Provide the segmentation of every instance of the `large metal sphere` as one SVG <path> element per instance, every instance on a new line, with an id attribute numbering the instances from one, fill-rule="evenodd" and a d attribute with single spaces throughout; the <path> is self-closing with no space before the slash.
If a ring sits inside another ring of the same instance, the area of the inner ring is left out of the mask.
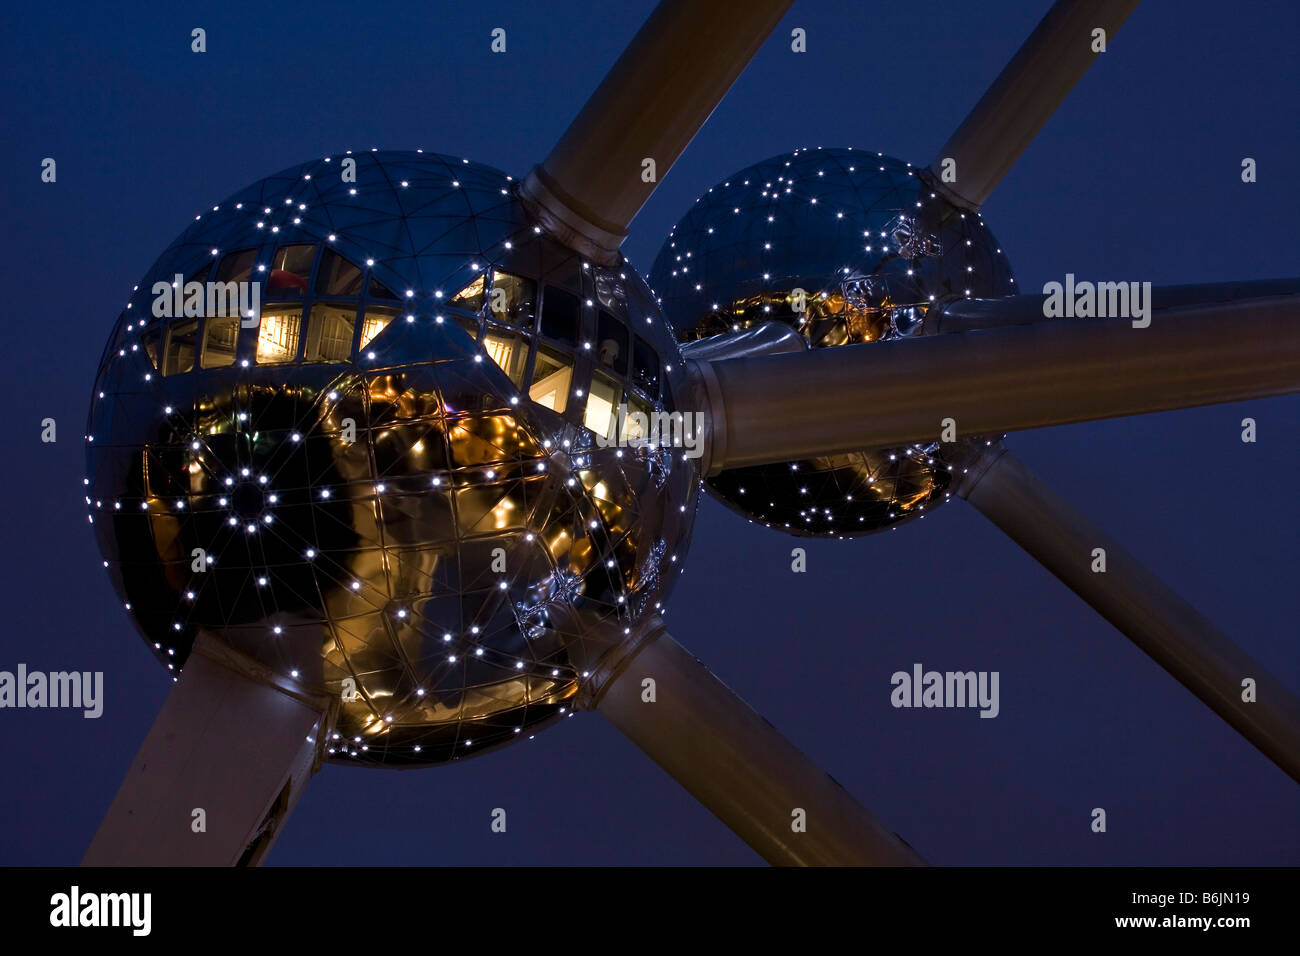
<path id="1" fill-rule="evenodd" d="M 534 228 L 505 173 L 466 160 L 418 152 L 371 152 L 307 162 L 257 183 L 204 212 L 149 270 L 115 325 L 95 385 L 87 433 L 87 505 L 112 581 L 159 660 L 178 673 L 202 631 L 312 689 L 325 690 L 344 701 L 327 756 L 355 763 L 411 765 L 456 759 L 528 735 L 538 724 L 568 711 L 580 686 L 582 662 L 661 606 L 689 539 L 699 483 L 695 462 L 665 448 L 599 447 L 595 437 L 631 440 L 616 408 L 671 410 L 680 399 L 682 362 L 672 334 L 634 269 L 590 266 Z M 191 281 L 260 281 L 261 309 L 244 323 L 203 303 L 204 317 L 155 318 L 175 274 Z"/>
<path id="2" fill-rule="evenodd" d="M 1008 261 L 978 214 L 960 212 L 934 193 L 911 165 L 873 151 L 817 148 L 777 156 L 737 172 L 702 195 L 675 227 L 656 259 L 648 281 L 683 343 L 774 319 L 792 325 L 817 349 L 918 334 L 927 309 L 952 297 L 989 297 L 1016 293 Z M 968 450 L 969 441 L 941 443 L 939 421 L 934 443 L 729 470 L 707 480 L 709 489 L 730 507 L 753 520 L 797 535 L 838 537 L 870 533 L 922 515 L 948 498 L 952 475 Z"/>

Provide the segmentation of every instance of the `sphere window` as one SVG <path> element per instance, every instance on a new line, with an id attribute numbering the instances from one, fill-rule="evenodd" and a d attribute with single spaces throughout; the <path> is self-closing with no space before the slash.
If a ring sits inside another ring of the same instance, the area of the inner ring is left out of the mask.
<path id="1" fill-rule="evenodd" d="M 397 301 L 398 297 L 383 284 L 372 276 L 370 281 L 368 294 L 371 299 L 381 299 L 391 301 Z"/>
<path id="2" fill-rule="evenodd" d="M 342 256 L 331 250 L 326 250 L 316 277 L 315 289 L 316 295 L 331 296 L 356 297 L 360 295 L 364 277 L 360 268 Z"/>
<path id="3" fill-rule="evenodd" d="M 627 400 L 628 411 L 623 423 L 620 439 L 623 444 L 632 445 L 648 436 L 649 425 L 653 411 L 652 406 L 634 394 L 628 393 Z M 634 417 L 638 412 L 642 417 L 638 419 Z"/>
<path id="4" fill-rule="evenodd" d="M 241 321 L 238 315 L 231 316 L 211 316 L 206 319 L 204 327 L 204 342 L 201 359 L 201 365 L 204 369 L 233 366 L 236 356 L 237 340 Z"/>
<path id="5" fill-rule="evenodd" d="M 542 301 L 541 330 L 543 335 L 576 347 L 580 325 L 580 301 L 577 296 L 551 285 L 546 285 Z"/>
<path id="6" fill-rule="evenodd" d="M 617 421 L 617 412 L 622 390 L 621 385 L 613 379 L 597 370 L 592 376 L 584 418 L 584 425 L 596 435 L 606 439 L 613 439 Z"/>
<path id="7" fill-rule="evenodd" d="M 224 256 L 217 270 L 214 281 L 221 282 L 243 282 L 249 280 L 258 250 L 251 248 L 234 251 Z"/>
<path id="8" fill-rule="evenodd" d="M 145 332 L 141 336 L 141 343 L 151 364 L 156 368 L 160 368 L 159 363 L 159 348 L 162 336 L 161 329 L 155 329 Z"/>
<path id="9" fill-rule="evenodd" d="M 629 351 L 628 345 L 629 335 L 626 327 L 608 312 L 601 310 L 598 317 L 596 354 L 599 362 L 622 376 L 627 376 Z"/>
<path id="10" fill-rule="evenodd" d="M 635 340 L 632 368 L 632 379 L 635 385 L 652 398 L 658 397 L 660 372 L 658 356 L 653 348 L 638 336 Z"/>
<path id="11" fill-rule="evenodd" d="M 356 307 L 326 303 L 318 303 L 312 307 L 308 327 L 304 359 L 308 362 L 346 362 L 350 356 L 356 320 Z"/>
<path id="12" fill-rule="evenodd" d="M 396 317 L 396 311 L 391 309 L 375 307 L 370 307 L 365 311 L 362 323 L 361 335 L 359 348 L 363 349 Z"/>
<path id="13" fill-rule="evenodd" d="M 521 334 L 490 328 L 484 338 L 484 348 L 495 363 L 503 369 L 514 385 L 518 388 L 522 387 L 524 374 L 529 348 L 527 340 Z"/>
<path id="14" fill-rule="evenodd" d="M 256 350 L 256 361 L 260 364 L 282 364 L 292 362 L 297 358 L 303 312 L 301 307 L 264 307 L 261 315 Z"/>
<path id="15" fill-rule="evenodd" d="M 536 290 L 537 286 L 535 280 L 501 271 L 495 271 L 493 275 L 493 285 L 490 303 L 493 318 L 514 325 L 531 327 L 535 314 Z"/>
<path id="16" fill-rule="evenodd" d="M 196 320 L 176 322 L 168 329 L 162 374 L 169 375 L 185 373 L 193 370 L 197 338 L 197 330 L 198 324 Z"/>
<path id="17" fill-rule="evenodd" d="M 531 400 L 556 412 L 563 413 L 566 409 L 573 371 L 573 359 L 556 350 L 540 345 L 537 354 L 529 394 Z"/>
<path id="18" fill-rule="evenodd" d="M 281 246 L 274 255 L 271 270 L 266 282 L 267 298 L 301 297 L 307 290 L 316 256 L 317 246 L 310 244 L 293 244 Z"/>
<path id="19" fill-rule="evenodd" d="M 479 275 L 450 300 L 450 304 L 468 311 L 476 312 L 482 308 L 484 299 L 485 279 L 484 275 Z"/>

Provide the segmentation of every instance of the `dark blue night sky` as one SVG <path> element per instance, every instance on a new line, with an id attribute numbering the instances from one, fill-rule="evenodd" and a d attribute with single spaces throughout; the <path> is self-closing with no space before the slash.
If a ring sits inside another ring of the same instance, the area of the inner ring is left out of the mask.
<path id="1" fill-rule="evenodd" d="M 7 785 L 0 788 L 0 865 L 78 862 L 171 685 L 133 630 L 103 572 L 81 501 L 83 429 L 96 362 L 129 289 L 197 212 L 286 165 L 350 148 L 422 148 L 476 159 L 520 176 L 544 156 L 652 8 L 653 0 L 448 3 L 19 4 L 2 14 L 4 283 L 11 295 L 0 350 L 0 401 L 7 438 L 0 478 L 4 541 L 0 578 L 8 614 L 0 641 L 0 668 L 104 671 L 105 716 L 88 721 L 75 711 L 0 710 Z M 786 539 L 706 500 L 667 619 L 674 636 L 934 864 L 1300 864 L 1300 808 L 1294 783 L 971 508 L 958 501 L 896 531 L 845 542 Z M 1081 278 L 1179 283 L 1297 276 L 1300 128 L 1295 118 L 1300 7 L 1274 0 L 1146 0 L 983 208 L 1026 292 L 1071 271 Z M 268 860 L 273 864 L 756 864 L 760 859 L 598 715 L 581 714 L 533 740 L 451 766 L 403 773 L 328 766 L 315 778 Z M 1300 396 L 1010 435 L 1008 447 L 1139 556 L 1291 688 L 1300 690 L 1297 616 Z M 737 169 L 797 146 L 856 146 L 925 165 L 1047 9 L 1047 0 L 798 1 L 637 219 L 623 251 L 643 273 L 692 198 Z M 931 669 L 1000 671 L 1001 715 L 988 721 L 969 710 L 894 710 L 889 676 L 918 662 Z M 807 546 L 809 574 L 791 574 L 790 549 Z M 490 30 L 507 28 L 508 54 L 490 54 Z M 509 810 L 508 834 L 490 832 L 492 808 Z M 207 29 L 208 53 L 190 53 L 191 28 Z M 790 52 L 791 28 L 807 29 L 808 54 Z M 58 444 L 41 444 L 39 422 L 57 419 Z M 1107 809 L 1108 833 L 1090 832 L 1091 808 Z M 44 156 L 58 160 L 57 184 L 39 181 Z M 1258 420 L 1258 443 L 1239 440 L 1244 416 Z M 1258 160 L 1258 183 L 1240 182 L 1245 156 Z"/>

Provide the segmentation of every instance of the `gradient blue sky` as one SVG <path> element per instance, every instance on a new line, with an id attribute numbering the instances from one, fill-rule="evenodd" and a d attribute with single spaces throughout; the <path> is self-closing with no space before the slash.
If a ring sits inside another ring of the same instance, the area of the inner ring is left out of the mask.
<path id="1" fill-rule="evenodd" d="M 6 424 L 0 587 L 8 613 L 0 639 L 0 668 L 103 670 L 107 704 L 99 721 L 60 711 L 0 711 L 7 784 L 0 788 L 0 864 L 74 864 L 80 857 L 171 684 L 134 632 L 104 575 L 81 505 L 82 432 L 95 364 L 122 301 L 159 252 L 205 207 L 288 164 L 348 148 L 419 148 L 468 156 L 520 176 L 543 157 L 653 6 L 651 0 L 441 3 L 230 3 L 9 4 L 0 15 L 0 69 L 3 73 L 3 280 L 12 304 L 0 331 L 0 411 Z M 790 540 L 706 501 L 668 620 L 677 638 L 931 861 L 940 864 L 1300 864 L 1300 811 L 1295 784 L 981 517 L 959 501 L 901 530 L 850 542 L 807 542 L 809 574 L 790 573 Z M 1268 0 L 1146 0 L 984 207 L 1025 291 L 1062 276 L 1169 283 L 1296 276 L 1300 6 Z M 759 859 L 599 716 L 582 714 L 528 742 L 449 767 L 403 773 L 328 767 L 314 780 L 270 858 L 270 864 L 751 864 Z M 1300 396 L 1011 435 L 1010 448 L 1129 547 L 1293 689 L 1300 689 L 1296 585 Z M 802 145 L 858 146 L 926 164 L 1046 10 L 1047 0 L 798 1 L 635 222 L 624 252 L 642 271 L 695 195 L 755 160 Z M 1000 671 L 1001 715 L 990 721 L 970 711 L 891 709 L 889 674 L 919 661 L 928 668 Z M 488 33 L 506 27 L 510 52 L 492 56 Z M 491 808 L 508 808 L 508 834 L 489 832 Z M 58 444 L 40 444 L 39 421 L 58 420 Z M 1089 832 L 1091 808 L 1108 810 L 1108 833 Z M 207 54 L 189 52 L 192 27 L 208 30 Z M 794 26 L 807 29 L 809 53 L 789 52 Z M 58 183 L 41 184 L 39 162 L 57 158 Z M 1242 157 L 1258 160 L 1259 182 L 1240 182 Z M 1239 422 L 1257 418 L 1259 442 L 1242 444 Z"/>

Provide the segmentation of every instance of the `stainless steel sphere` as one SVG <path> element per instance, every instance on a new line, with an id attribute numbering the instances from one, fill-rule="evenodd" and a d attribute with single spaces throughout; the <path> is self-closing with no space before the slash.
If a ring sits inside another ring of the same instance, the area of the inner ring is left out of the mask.
<path id="1" fill-rule="evenodd" d="M 931 189 L 918 169 L 880 153 L 849 148 L 816 148 L 776 156 L 739 171 L 705 192 L 677 224 L 655 260 L 648 281 L 683 343 L 767 321 L 782 321 L 797 329 L 814 349 L 918 335 L 927 310 L 953 297 L 1003 296 L 1017 292 L 1007 259 L 981 216 L 955 209 Z M 935 442 L 903 448 L 879 449 L 801 461 L 728 470 L 707 480 L 708 488 L 728 506 L 755 521 L 800 536 L 844 537 L 883 530 L 923 514 L 948 498 L 952 475 L 968 450 L 969 441 L 941 443 L 937 422 Z"/>
<path id="2" fill-rule="evenodd" d="M 675 578 L 694 518 L 698 470 L 679 450 L 639 445 L 635 412 L 672 411 L 683 383 L 678 345 L 635 270 L 591 266 L 535 229 L 518 198 L 511 176 L 481 164 L 425 152 L 371 152 L 333 156 L 286 169 L 203 211 L 147 272 L 115 324 L 95 382 L 87 431 L 86 506 L 112 582 L 159 661 L 178 674 L 198 634 L 207 633 L 307 687 L 339 695 L 342 710 L 327 751 L 331 759 L 367 764 L 412 765 L 445 762 L 515 740 L 571 708 L 585 661 L 659 607 Z"/>

